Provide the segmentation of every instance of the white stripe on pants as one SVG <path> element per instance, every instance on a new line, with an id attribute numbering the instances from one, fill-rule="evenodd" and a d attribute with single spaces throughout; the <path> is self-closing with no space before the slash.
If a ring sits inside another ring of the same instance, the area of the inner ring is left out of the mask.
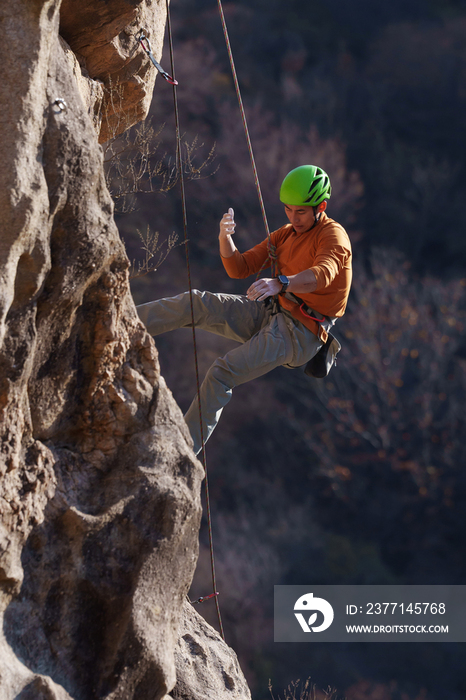
<path id="1" fill-rule="evenodd" d="M 241 295 L 217 294 L 193 290 L 193 303 L 195 327 L 238 341 L 241 345 L 216 360 L 209 369 L 200 388 L 204 441 L 209 438 L 219 419 L 223 409 L 230 399 L 234 387 L 258 377 L 281 365 L 297 367 L 303 365 L 316 354 L 322 343 L 310 330 L 286 313 L 279 313 L 272 316 L 270 308 L 262 302 L 252 301 Z M 188 291 L 175 297 L 162 299 L 137 306 L 139 316 L 153 336 L 178 328 L 191 327 L 191 309 L 190 296 Z M 202 448 L 198 401 L 197 395 L 184 417 L 194 442 L 194 451 L 198 454 Z"/>

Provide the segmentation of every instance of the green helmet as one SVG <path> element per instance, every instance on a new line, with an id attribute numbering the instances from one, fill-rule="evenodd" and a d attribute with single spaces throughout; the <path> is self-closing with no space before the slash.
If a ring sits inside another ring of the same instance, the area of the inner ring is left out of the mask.
<path id="1" fill-rule="evenodd" d="M 296 168 L 289 172 L 283 181 L 280 190 L 280 199 L 282 203 L 290 205 L 305 206 L 316 206 L 331 196 L 331 187 L 330 180 L 325 171 L 318 167 L 313 165 L 304 165 Z"/>

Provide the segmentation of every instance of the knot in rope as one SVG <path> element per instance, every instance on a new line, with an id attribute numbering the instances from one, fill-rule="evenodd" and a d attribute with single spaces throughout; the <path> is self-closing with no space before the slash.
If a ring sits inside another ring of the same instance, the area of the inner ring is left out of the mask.
<path id="1" fill-rule="evenodd" d="M 268 254 L 271 266 L 271 271 L 272 277 L 276 277 L 279 273 L 278 264 L 278 259 L 276 250 L 276 246 L 272 244 L 271 239 L 269 234 L 267 241 Z"/>

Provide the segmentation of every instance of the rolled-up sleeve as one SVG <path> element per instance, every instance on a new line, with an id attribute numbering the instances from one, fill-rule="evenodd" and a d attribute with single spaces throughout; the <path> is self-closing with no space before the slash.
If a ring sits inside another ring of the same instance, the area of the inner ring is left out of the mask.
<path id="1" fill-rule="evenodd" d="M 339 245 L 334 247 L 331 251 L 327 251 L 320 254 L 316 260 L 316 264 L 311 268 L 315 275 L 317 282 L 317 286 L 315 292 L 329 286 L 344 267 L 351 253 L 344 247 Z"/>

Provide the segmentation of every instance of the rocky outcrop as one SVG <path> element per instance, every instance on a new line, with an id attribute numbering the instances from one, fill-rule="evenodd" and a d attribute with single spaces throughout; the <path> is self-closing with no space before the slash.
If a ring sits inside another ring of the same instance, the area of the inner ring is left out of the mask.
<path id="1" fill-rule="evenodd" d="M 68 47 L 78 40 L 87 66 L 96 70 L 89 47 L 97 36 L 76 26 L 65 43 L 59 38 L 60 0 L 2 1 L 0 26 L 3 75 L 0 85 L 2 162 L 0 196 L 1 229 L 0 246 L 0 598 L 3 623 L 0 638 L 0 699 L 159 700 L 175 686 L 175 653 L 182 610 L 197 559 L 202 467 L 194 456 L 186 424 L 160 374 L 155 345 L 137 316 L 128 285 L 128 261 L 113 219 L 113 206 L 104 180 L 101 151 L 95 134 L 95 114 L 83 100 L 82 74 Z M 150 27 L 163 26 L 162 2 L 93 1 L 94 19 L 109 43 L 104 54 L 111 55 L 112 31 L 122 32 L 143 11 Z M 73 10 L 87 22 L 92 15 L 91 5 L 75 1 L 64 4 L 63 23 Z M 119 66 L 130 82 L 141 80 L 137 62 L 127 64 Z M 152 77 L 139 91 L 150 96 Z"/>
<path id="2" fill-rule="evenodd" d="M 147 116 L 152 96 L 156 73 L 147 55 L 136 38 L 141 30 L 149 37 L 154 57 L 159 61 L 161 57 L 166 16 L 166 0 L 62 0 L 60 12 L 60 33 L 71 51 L 64 51 L 69 61 L 77 63 L 79 67 L 75 69 L 81 93 L 98 131 L 101 143 L 117 135 Z"/>
<path id="3" fill-rule="evenodd" d="M 172 694 L 173 700 L 212 700 L 226 697 L 230 700 L 250 700 L 250 692 L 240 668 L 236 655 L 222 640 L 216 631 L 210 627 L 202 617 L 197 614 L 191 605 L 185 603 L 182 620 L 179 630 L 179 638 L 175 653 L 177 676 L 177 682 Z"/>

